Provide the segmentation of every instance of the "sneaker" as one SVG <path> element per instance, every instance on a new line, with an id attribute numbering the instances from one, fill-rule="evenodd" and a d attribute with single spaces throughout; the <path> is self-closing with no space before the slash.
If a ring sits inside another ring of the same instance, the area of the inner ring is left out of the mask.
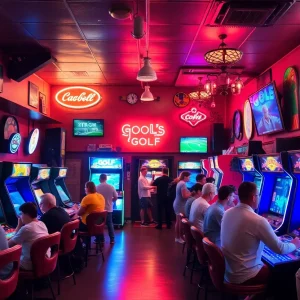
<path id="1" fill-rule="evenodd" d="M 143 222 L 145 223 L 141 223 L 141 226 L 144 227 L 148 227 L 149 225 L 150 224 Z"/>
<path id="2" fill-rule="evenodd" d="M 175 238 L 175 242 L 182 244 L 186 243 L 185 242 L 183 239 L 179 238 Z"/>

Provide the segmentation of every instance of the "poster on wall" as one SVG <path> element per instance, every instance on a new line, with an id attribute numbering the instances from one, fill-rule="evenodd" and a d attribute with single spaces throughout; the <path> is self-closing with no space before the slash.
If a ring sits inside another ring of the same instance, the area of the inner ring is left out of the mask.
<path id="1" fill-rule="evenodd" d="M 28 82 L 28 102 L 29 106 L 31 106 L 35 108 L 38 108 L 39 102 L 39 90 L 38 86 L 31 82 Z"/>
<path id="2" fill-rule="evenodd" d="M 299 122 L 299 86 L 297 70 L 293 67 L 288 67 L 284 73 L 283 86 L 283 97 L 281 105 L 283 113 L 285 128 L 290 131 L 299 130 L 300 127 Z"/>
<path id="3" fill-rule="evenodd" d="M 46 99 L 46 95 L 40 92 L 39 95 L 39 96 L 40 112 L 45 115 L 47 114 L 47 108 Z"/>
<path id="4" fill-rule="evenodd" d="M 244 118 L 243 116 L 244 129 L 245 135 L 248 140 L 250 140 L 252 136 L 253 130 L 253 123 L 251 107 L 249 100 L 246 100 L 245 104 L 244 105 Z"/>

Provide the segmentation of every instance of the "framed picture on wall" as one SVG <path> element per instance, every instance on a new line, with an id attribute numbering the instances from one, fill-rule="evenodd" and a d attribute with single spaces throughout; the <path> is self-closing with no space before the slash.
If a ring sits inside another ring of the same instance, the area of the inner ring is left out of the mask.
<path id="1" fill-rule="evenodd" d="M 242 140 L 243 133 L 242 128 L 242 115 L 240 111 L 238 110 L 237 109 L 234 113 L 233 122 L 233 130 L 235 138 L 239 140 Z"/>
<path id="2" fill-rule="evenodd" d="M 287 130 L 291 131 L 300 130 L 299 117 L 299 80 L 297 71 L 295 67 L 290 67 L 285 70 L 283 81 L 283 97 L 281 102 L 282 112 L 284 119 L 284 123 Z"/>
<path id="3" fill-rule="evenodd" d="M 29 82 L 28 95 L 28 102 L 29 106 L 31 106 L 35 108 L 38 108 L 39 104 L 39 90 L 38 86 L 31 82 Z"/>
<path id="4" fill-rule="evenodd" d="M 41 113 L 46 115 L 47 114 L 47 110 L 46 95 L 42 94 L 44 93 L 39 92 L 39 97 L 40 111 Z"/>
<path id="5" fill-rule="evenodd" d="M 269 69 L 258 77 L 257 80 L 257 88 L 258 90 L 262 88 L 268 84 L 272 81 L 272 70 L 271 68 Z"/>

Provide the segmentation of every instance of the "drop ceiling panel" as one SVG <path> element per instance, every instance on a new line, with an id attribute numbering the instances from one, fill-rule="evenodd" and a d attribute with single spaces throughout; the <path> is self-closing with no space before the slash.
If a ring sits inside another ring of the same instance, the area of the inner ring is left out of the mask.
<path id="1" fill-rule="evenodd" d="M 57 63 L 57 66 L 63 71 L 100 71 L 99 66 L 95 63 L 79 63 L 73 62 L 75 63 Z"/>
<path id="2" fill-rule="evenodd" d="M 190 41 L 167 41 L 169 40 L 161 41 L 152 41 L 151 39 L 150 44 L 150 55 L 160 53 L 164 54 L 165 53 L 176 54 L 181 53 L 183 54 L 188 53 L 189 49 L 192 44 L 192 40 Z M 146 47 L 142 47 L 143 50 Z"/>
<path id="3" fill-rule="evenodd" d="M 52 52 L 52 56 L 58 61 L 56 62 L 71 62 L 82 63 L 80 62 L 94 63 L 96 62 L 94 58 L 91 53 L 75 53 L 73 54 L 72 52 L 68 54 L 66 53 L 62 53 Z"/>
<path id="4" fill-rule="evenodd" d="M 49 63 L 51 64 L 48 64 L 44 67 L 41 69 L 44 71 L 56 72 L 61 71 L 59 67 L 54 63 Z"/>
<path id="5" fill-rule="evenodd" d="M 136 53 L 110 53 L 104 52 L 106 53 L 99 53 L 95 54 L 96 59 L 98 63 L 104 64 L 113 63 L 127 64 L 127 63 L 131 64 L 134 63 L 138 63 L 139 59 L 139 55 Z"/>
<path id="6" fill-rule="evenodd" d="M 132 20 L 128 19 L 124 20 L 117 20 L 111 17 L 109 13 L 110 8 L 113 1 L 102 1 L 100 2 L 81 2 L 69 3 L 71 9 L 75 17 L 79 24 L 94 24 L 98 25 L 105 24 L 121 25 L 128 24 L 132 24 Z M 126 4 L 133 9 L 134 5 L 134 1 L 128 1 L 124 2 L 121 2 Z"/>
<path id="7" fill-rule="evenodd" d="M 75 25 L 71 25 L 48 23 L 27 23 L 23 24 L 24 28 L 35 38 L 39 40 L 74 40 L 78 39 L 78 40 L 82 39 L 82 38 L 76 26 Z"/>
<path id="8" fill-rule="evenodd" d="M 125 25 L 121 26 L 121 25 L 116 26 L 108 25 L 81 25 L 81 28 L 87 40 L 111 40 L 115 41 L 122 40 L 132 40 L 131 29 L 132 31 L 132 26 Z"/>
<path id="9" fill-rule="evenodd" d="M 112 52 L 119 53 L 136 53 L 137 51 L 137 44 L 136 40 L 131 39 L 126 41 L 120 40 L 116 43 L 115 41 L 90 41 L 88 42 L 91 49 L 94 53 L 103 53 L 107 52 L 114 53 Z"/>
<path id="10" fill-rule="evenodd" d="M 196 34 L 198 27 L 199 26 L 193 25 L 153 25 L 151 26 L 150 27 L 150 36 L 151 41 L 165 41 L 166 39 L 170 41 L 189 41 L 193 40 Z"/>
<path id="11" fill-rule="evenodd" d="M 105 77 L 108 81 L 113 80 L 125 80 L 126 78 L 130 78 L 132 80 L 136 80 L 137 72 L 105 72 Z"/>
<path id="12" fill-rule="evenodd" d="M 11 17 L 14 22 L 25 23 L 46 23 L 50 22 L 61 23 L 74 23 L 70 15 L 65 6 L 62 2 L 51 1 L 43 2 L 35 1 L 37 2 L 29 2 L 21 1 L 23 2 L 15 1 L 8 1 L 3 4 L 3 7 Z"/>
<path id="13" fill-rule="evenodd" d="M 47 79 L 51 78 L 58 79 L 63 78 L 67 78 L 70 76 L 66 73 L 68 72 L 64 72 L 56 71 L 57 72 L 51 71 L 44 71 L 44 67 L 43 69 L 39 70 L 36 74 L 47 81 Z"/>
<path id="14" fill-rule="evenodd" d="M 51 79 L 47 79 L 47 82 L 52 85 L 74 85 L 78 84 L 82 85 L 84 84 L 89 85 L 87 84 L 94 85 L 106 85 L 107 83 L 107 81 L 103 79 L 84 79 L 84 82 L 83 79 L 61 79 L 49 78 Z"/>
<path id="15" fill-rule="evenodd" d="M 65 53 L 90 53 L 90 51 L 85 41 L 83 40 L 39 40 L 39 43 L 44 47 L 54 52 Z"/>
<path id="16" fill-rule="evenodd" d="M 104 74 L 105 76 L 106 72 L 113 72 L 111 73 L 120 72 L 138 72 L 139 68 L 138 62 L 134 64 L 100 64 L 100 67 Z"/>

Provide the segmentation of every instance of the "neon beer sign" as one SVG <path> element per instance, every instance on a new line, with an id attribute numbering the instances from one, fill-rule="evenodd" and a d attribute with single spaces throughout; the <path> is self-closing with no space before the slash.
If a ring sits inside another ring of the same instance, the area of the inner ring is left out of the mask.
<path id="1" fill-rule="evenodd" d="M 180 115 L 180 119 L 184 121 L 193 127 L 197 126 L 200 122 L 204 121 L 207 117 L 205 114 L 197 110 L 197 108 L 192 108 L 191 110 L 187 111 L 187 112 Z"/>
<path id="2" fill-rule="evenodd" d="M 152 124 L 140 126 L 136 125 L 134 125 L 126 124 L 122 126 L 122 136 L 126 137 L 127 138 L 127 142 L 133 145 L 134 146 L 157 146 L 161 141 L 161 137 L 165 135 L 165 129 L 163 125 L 157 124 Z"/>
<path id="3" fill-rule="evenodd" d="M 63 89 L 56 93 L 55 98 L 57 103 L 58 103 L 62 106 L 73 109 L 81 109 L 88 108 L 94 106 L 100 102 L 102 98 L 100 94 L 95 90 L 87 87 L 79 86 L 76 86 L 72 87 L 68 87 Z"/>

